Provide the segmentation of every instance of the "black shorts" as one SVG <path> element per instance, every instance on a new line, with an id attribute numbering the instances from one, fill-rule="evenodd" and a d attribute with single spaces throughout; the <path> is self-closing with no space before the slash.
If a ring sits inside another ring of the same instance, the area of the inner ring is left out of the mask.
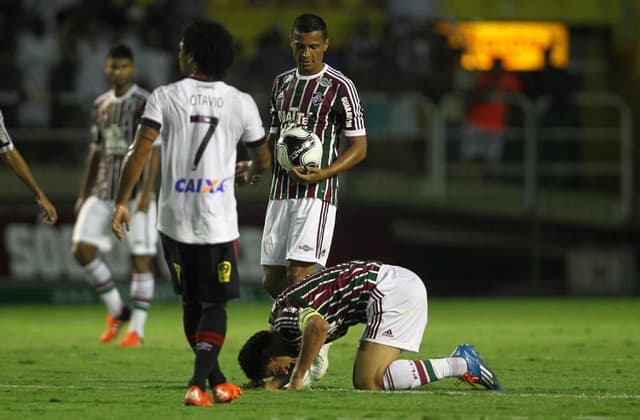
<path id="1" fill-rule="evenodd" d="M 176 241 L 160 232 L 165 259 L 171 274 L 172 282 L 175 292 L 182 296 L 182 300 L 186 302 L 197 302 L 224 303 L 229 300 L 239 297 L 239 277 L 237 267 L 237 241 L 218 244 L 187 244 Z"/>

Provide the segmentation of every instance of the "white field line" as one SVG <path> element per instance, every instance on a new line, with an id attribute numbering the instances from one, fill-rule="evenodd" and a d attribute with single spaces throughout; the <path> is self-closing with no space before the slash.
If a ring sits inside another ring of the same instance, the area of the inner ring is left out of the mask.
<path id="1" fill-rule="evenodd" d="M 563 398 L 580 399 L 613 400 L 640 400 L 640 394 L 625 394 L 599 393 L 595 394 L 579 393 L 560 393 L 556 392 L 552 393 L 499 393 L 481 390 L 475 391 L 444 391 L 440 390 L 436 391 L 418 390 L 400 390 L 396 391 L 389 391 L 395 394 L 421 394 L 463 396 L 478 395 L 479 392 L 494 396 L 505 398 L 542 398 L 559 399 Z M 48 390 L 78 390 L 80 389 L 89 391 L 94 390 L 122 390 L 145 389 L 157 389 L 159 385 L 141 385 L 137 384 L 127 385 L 120 384 L 107 386 L 99 385 L 89 385 L 83 384 L 82 386 L 66 385 L 7 384 L 0 383 L 0 389 L 25 389 Z M 332 387 L 327 389 L 318 388 L 309 390 L 315 392 L 343 392 L 347 391 L 359 393 L 371 393 L 380 391 L 372 391 L 354 390 L 351 388 L 336 388 Z"/>

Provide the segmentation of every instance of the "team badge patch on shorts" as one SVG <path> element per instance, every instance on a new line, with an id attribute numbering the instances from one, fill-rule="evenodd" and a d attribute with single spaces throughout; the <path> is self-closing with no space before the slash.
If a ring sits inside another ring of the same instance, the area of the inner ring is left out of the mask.
<path id="1" fill-rule="evenodd" d="M 231 279 L 231 262 L 227 261 L 223 261 L 218 264 L 217 269 L 218 267 L 218 281 L 221 283 L 229 283 Z"/>

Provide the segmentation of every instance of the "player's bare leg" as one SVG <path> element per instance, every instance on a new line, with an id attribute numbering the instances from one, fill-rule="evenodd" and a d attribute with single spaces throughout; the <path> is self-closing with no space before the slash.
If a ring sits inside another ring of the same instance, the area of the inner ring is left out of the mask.
<path id="1" fill-rule="evenodd" d="M 355 389 L 372 390 L 400 390 L 411 389 L 447 378 L 458 378 L 472 384 L 478 383 L 486 388 L 500 390 L 501 388 L 494 374 L 479 357 L 472 347 L 467 345 L 458 346 L 453 354 L 449 357 L 420 360 L 411 360 L 399 359 L 401 349 L 377 343 L 361 341 L 354 364 L 353 379 Z M 465 354 L 460 356 L 460 348 L 464 348 Z M 472 374 L 471 369 L 477 373 Z"/>
<path id="2" fill-rule="evenodd" d="M 127 333 L 119 345 L 123 347 L 137 347 L 141 346 L 144 339 L 144 329 L 147 318 L 148 311 L 153 297 L 154 288 L 153 261 L 153 257 L 149 255 L 135 255 L 131 257 L 133 271 L 130 289 L 130 296 L 132 309 L 131 320 Z"/>
<path id="3" fill-rule="evenodd" d="M 263 287 L 271 297 L 275 299 L 275 298 L 287 285 L 287 267 L 283 266 L 269 265 L 263 265 Z"/>
<path id="4" fill-rule="evenodd" d="M 289 286 L 303 279 L 310 274 L 315 272 L 316 262 L 306 262 L 294 260 L 288 260 L 287 273 L 287 282 Z"/>
<path id="5" fill-rule="evenodd" d="M 111 273 L 108 267 L 97 255 L 97 246 L 82 242 L 74 242 L 71 247 L 71 251 L 75 259 L 82 267 L 85 278 L 88 282 L 96 291 L 107 307 L 108 312 L 106 316 L 106 321 L 107 325 L 99 340 L 105 343 L 111 341 L 117 336 L 124 322 L 129 319 L 129 313 L 128 308 L 123 303 L 120 295 L 113 281 Z"/>
<path id="6" fill-rule="evenodd" d="M 266 291 L 274 298 L 283 290 L 296 282 L 301 280 L 306 276 L 314 272 L 316 263 L 312 262 L 304 262 L 292 260 L 289 260 L 287 266 L 269 265 L 263 265 L 263 285 Z"/>
<path id="7" fill-rule="evenodd" d="M 383 379 L 384 373 L 388 366 L 399 357 L 401 350 L 396 348 L 381 344 L 364 341 L 361 341 L 355 358 L 353 372 L 353 384 L 356 389 L 365 390 L 383 390 Z"/>

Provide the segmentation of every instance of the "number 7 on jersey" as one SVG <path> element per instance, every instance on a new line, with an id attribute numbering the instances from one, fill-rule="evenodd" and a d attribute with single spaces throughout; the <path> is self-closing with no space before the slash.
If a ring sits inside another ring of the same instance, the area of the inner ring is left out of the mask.
<path id="1" fill-rule="evenodd" d="M 193 163 L 192 168 L 192 172 L 196 169 L 209 142 L 214 133 L 219 121 L 218 118 L 211 116 L 193 115 L 189 117 L 191 123 L 200 123 L 209 124 L 209 128 L 207 130 L 198 147 Z"/>

